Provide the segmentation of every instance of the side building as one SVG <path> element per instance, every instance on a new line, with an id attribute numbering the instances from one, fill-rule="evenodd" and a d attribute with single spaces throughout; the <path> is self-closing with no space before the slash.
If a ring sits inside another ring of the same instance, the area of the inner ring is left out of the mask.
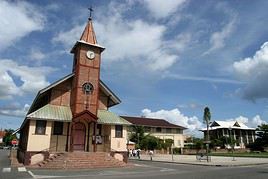
<path id="1" fill-rule="evenodd" d="M 142 117 L 134 117 L 126 116 L 122 116 L 120 117 L 126 120 L 132 124 L 132 126 L 129 126 L 128 132 L 131 133 L 132 129 L 130 128 L 133 126 L 143 126 L 145 130 L 145 133 L 159 138 L 164 140 L 167 139 L 172 139 L 174 142 L 174 147 L 179 148 L 183 148 L 184 146 L 184 141 L 183 130 L 187 129 L 187 128 L 177 125 L 170 123 L 167 121 L 163 119 L 148 118 Z"/>
<path id="2" fill-rule="evenodd" d="M 255 133 L 256 129 L 255 128 L 251 128 L 240 122 L 236 121 L 215 121 L 211 123 L 209 127 L 209 134 L 211 139 L 214 138 L 219 139 L 223 137 L 229 137 L 236 142 L 234 147 L 238 149 L 239 148 L 246 148 L 247 145 L 253 143 L 255 140 Z M 204 133 L 204 137 L 205 136 L 207 135 L 207 130 L 208 129 L 204 128 L 200 130 Z M 227 146 L 225 147 L 229 147 L 231 146 Z"/>

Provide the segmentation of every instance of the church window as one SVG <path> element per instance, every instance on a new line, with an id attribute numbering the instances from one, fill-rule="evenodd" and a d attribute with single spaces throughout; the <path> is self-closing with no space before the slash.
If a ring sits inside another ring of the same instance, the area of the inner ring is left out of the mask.
<path id="1" fill-rule="evenodd" d="M 46 121 L 40 120 L 36 120 L 36 125 L 35 134 L 41 135 L 45 135 L 46 127 Z"/>
<path id="2" fill-rule="evenodd" d="M 123 126 L 121 125 L 116 125 L 115 128 L 115 137 L 118 138 L 122 138 L 123 136 Z"/>
<path id="3" fill-rule="evenodd" d="M 63 122 L 54 122 L 54 127 L 53 134 L 56 135 L 62 135 L 63 133 Z"/>
<path id="4" fill-rule="evenodd" d="M 82 87 L 85 94 L 87 95 L 92 93 L 94 89 L 93 85 L 91 83 L 87 82 L 85 83 L 84 83 Z"/>

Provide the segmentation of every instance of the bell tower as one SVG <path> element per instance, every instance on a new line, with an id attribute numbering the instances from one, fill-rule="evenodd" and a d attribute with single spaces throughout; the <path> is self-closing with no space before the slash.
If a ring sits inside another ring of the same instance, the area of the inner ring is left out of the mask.
<path id="1" fill-rule="evenodd" d="M 99 45 L 98 45 L 96 37 L 93 26 L 92 18 L 90 17 L 83 32 L 79 41 L 78 40 L 70 52 L 74 54 L 73 63 L 73 69 L 74 77 L 72 87 L 71 100 L 71 104 L 70 104 L 73 115 L 75 115 L 84 111 L 88 111 L 93 115 L 97 116 L 98 104 L 99 91 L 100 75 L 101 53 L 105 48 Z"/>

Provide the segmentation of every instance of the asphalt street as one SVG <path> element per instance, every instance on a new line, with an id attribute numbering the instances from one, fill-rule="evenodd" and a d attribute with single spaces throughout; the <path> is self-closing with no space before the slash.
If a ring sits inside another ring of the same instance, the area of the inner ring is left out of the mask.
<path id="1" fill-rule="evenodd" d="M 254 178 L 268 178 L 268 165 L 262 165 L 237 167 L 221 167 L 207 166 L 187 165 L 167 163 L 158 162 L 142 161 L 132 161 L 132 166 L 125 168 L 115 168 L 83 170 L 50 170 L 32 169 L 14 168 L 7 170 L 9 163 L 7 159 L 8 151 L 0 151 L 0 165 L 1 169 L 0 174 L 0 179 L 14 179 L 18 178 L 23 179 L 37 178 L 35 179 L 48 178 L 52 179 L 55 178 L 78 179 L 86 179 L 90 178 L 95 179 L 120 179 L 118 178 L 127 179 L 142 179 L 142 178 L 146 179 L 151 178 L 158 179 L 169 178 L 167 179 L 190 178 L 204 178 L 208 179 L 223 178 L 233 178 L 237 179 L 241 178 L 245 179 Z"/>

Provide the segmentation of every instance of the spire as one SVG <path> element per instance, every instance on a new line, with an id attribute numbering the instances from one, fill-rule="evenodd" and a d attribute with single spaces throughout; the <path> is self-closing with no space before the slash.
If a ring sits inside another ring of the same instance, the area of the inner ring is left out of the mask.
<path id="1" fill-rule="evenodd" d="M 82 40 L 88 43 L 95 44 L 97 44 L 97 41 L 93 26 L 92 19 L 92 14 L 93 10 L 91 6 L 89 9 L 90 13 L 90 18 L 89 16 L 87 24 L 83 32 L 81 38 L 80 36 L 80 40 Z"/>

